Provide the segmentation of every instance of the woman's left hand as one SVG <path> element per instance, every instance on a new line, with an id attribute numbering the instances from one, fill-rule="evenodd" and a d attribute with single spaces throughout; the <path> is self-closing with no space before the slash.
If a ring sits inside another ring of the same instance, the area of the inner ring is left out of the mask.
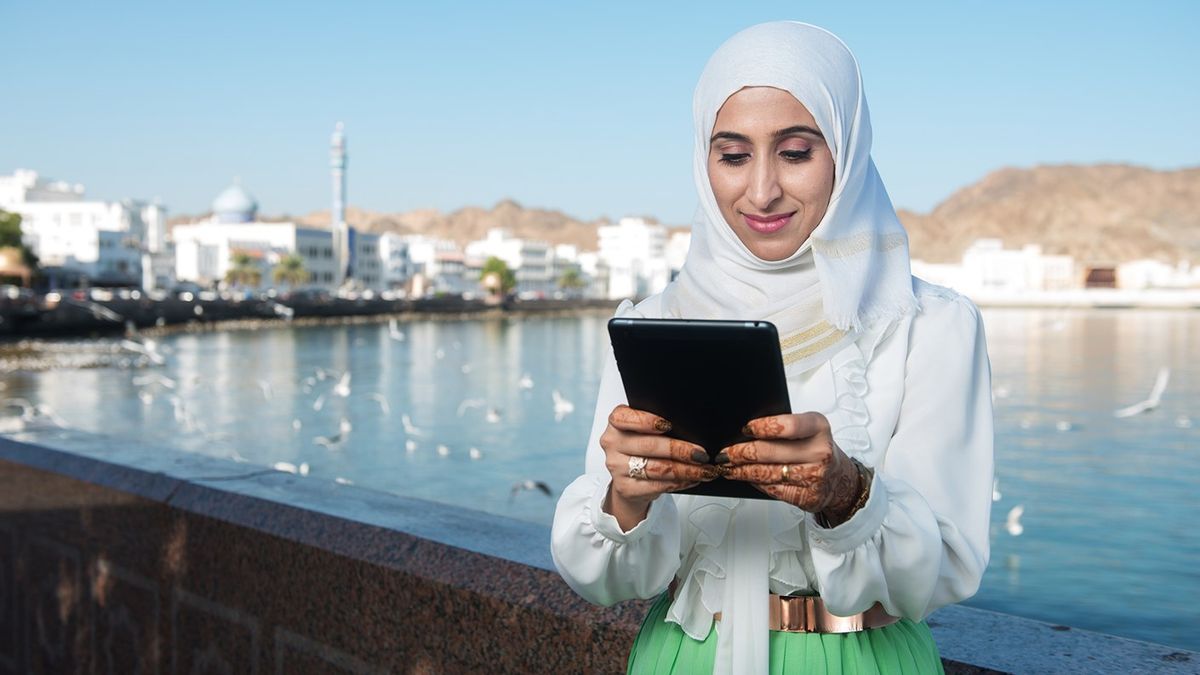
<path id="1" fill-rule="evenodd" d="M 770 496 L 822 517 L 829 526 L 834 526 L 847 520 L 861 490 L 859 472 L 854 463 L 834 442 L 829 422 L 825 416 L 816 412 L 760 417 L 747 424 L 742 433 L 754 439 L 724 448 L 715 460 L 727 479 L 745 481 Z"/>

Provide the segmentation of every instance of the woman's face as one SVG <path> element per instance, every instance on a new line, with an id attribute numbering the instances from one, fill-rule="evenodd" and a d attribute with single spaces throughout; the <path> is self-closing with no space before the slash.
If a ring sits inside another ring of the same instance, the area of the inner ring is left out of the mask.
<path id="1" fill-rule="evenodd" d="M 828 145 L 808 109 L 788 92 L 770 87 L 748 87 L 740 90 L 728 98 L 718 112 L 714 126 L 707 166 L 708 176 L 718 205 L 725 220 L 745 246 L 758 258 L 769 261 L 781 260 L 795 253 L 821 221 L 829 205 L 834 181 L 834 161 Z"/>

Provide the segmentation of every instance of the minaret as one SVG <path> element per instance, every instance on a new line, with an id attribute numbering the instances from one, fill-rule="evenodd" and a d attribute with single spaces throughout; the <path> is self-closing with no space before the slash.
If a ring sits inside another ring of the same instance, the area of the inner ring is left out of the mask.
<path id="1" fill-rule="evenodd" d="M 346 146 L 343 123 L 338 122 L 331 138 L 331 170 L 333 186 L 333 197 L 331 217 L 331 228 L 335 257 L 337 268 L 334 275 L 335 286 L 340 288 L 347 278 L 353 276 L 349 231 L 345 219 L 345 203 L 346 181 L 345 173 L 347 162 Z"/>

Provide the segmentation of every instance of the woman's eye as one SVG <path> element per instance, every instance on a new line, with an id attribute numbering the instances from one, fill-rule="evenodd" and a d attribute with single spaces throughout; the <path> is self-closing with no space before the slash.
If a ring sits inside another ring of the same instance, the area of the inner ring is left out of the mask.
<path id="1" fill-rule="evenodd" d="M 745 163 L 749 158 L 749 153 L 722 153 L 719 162 L 729 165 L 739 165 Z"/>
<path id="2" fill-rule="evenodd" d="M 809 160 L 812 153 L 811 149 L 802 151 L 796 150 L 791 150 L 781 151 L 780 154 L 786 161 L 793 162 L 799 162 Z"/>

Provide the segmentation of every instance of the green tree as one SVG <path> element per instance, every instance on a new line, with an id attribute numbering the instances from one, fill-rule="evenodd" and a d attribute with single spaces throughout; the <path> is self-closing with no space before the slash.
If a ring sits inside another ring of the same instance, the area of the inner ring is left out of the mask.
<path id="1" fill-rule="evenodd" d="M 273 270 L 273 278 L 276 284 L 285 284 L 292 288 L 296 288 L 308 280 L 308 272 L 305 268 L 303 259 L 300 255 L 294 253 L 283 256 Z"/>
<path id="2" fill-rule="evenodd" d="M 483 282 L 485 287 L 494 293 L 498 293 L 507 296 L 516 286 L 516 278 L 514 273 L 501 258 L 493 256 L 487 259 L 482 268 L 480 278 Z"/>
<path id="3" fill-rule="evenodd" d="M 580 272 L 580 270 L 574 267 L 569 267 L 563 271 L 558 280 L 558 287 L 564 290 L 573 290 L 583 288 L 586 284 Z"/>
<path id="4" fill-rule="evenodd" d="M 225 281 L 234 286 L 257 286 L 261 280 L 262 273 L 257 264 L 257 260 L 245 251 L 236 249 L 231 252 L 230 260 L 231 266 L 225 276 Z"/>
<path id="5" fill-rule="evenodd" d="M 23 263 L 31 271 L 36 270 L 39 264 L 38 258 L 24 243 L 22 237 L 22 216 L 17 213 L 0 210 L 0 247 L 15 247 L 20 249 Z"/>

